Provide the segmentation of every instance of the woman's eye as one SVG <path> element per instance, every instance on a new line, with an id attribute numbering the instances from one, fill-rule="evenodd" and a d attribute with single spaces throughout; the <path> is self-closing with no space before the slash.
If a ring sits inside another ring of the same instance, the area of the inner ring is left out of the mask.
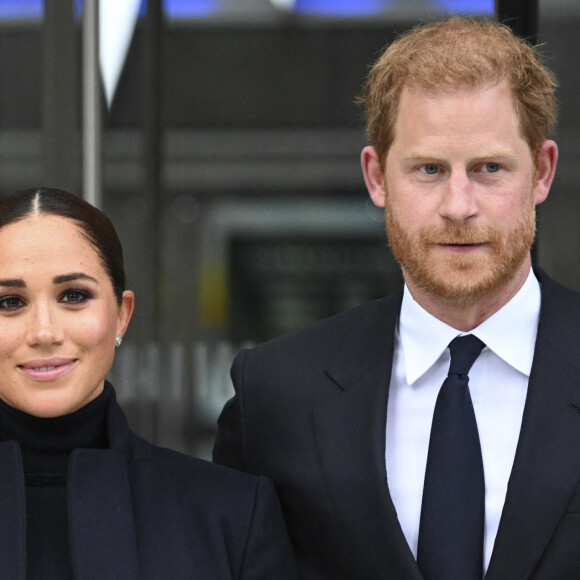
<path id="1" fill-rule="evenodd" d="M 87 301 L 90 296 L 87 292 L 80 290 L 66 290 L 63 294 L 60 301 L 64 303 L 77 304 L 81 304 Z"/>
<path id="2" fill-rule="evenodd" d="M 25 306 L 24 301 L 20 297 L 16 296 L 6 296 L 0 299 L 0 310 L 9 311 L 14 311 L 19 309 Z"/>
<path id="3" fill-rule="evenodd" d="M 429 164 L 421 167 L 420 171 L 428 175 L 434 175 L 438 173 L 439 169 L 437 165 L 433 164 Z"/>

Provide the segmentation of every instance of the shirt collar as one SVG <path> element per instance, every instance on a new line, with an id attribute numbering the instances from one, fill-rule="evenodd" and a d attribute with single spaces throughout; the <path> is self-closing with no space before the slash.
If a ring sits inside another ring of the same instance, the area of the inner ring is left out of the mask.
<path id="1" fill-rule="evenodd" d="M 491 351 L 518 371 L 528 376 L 531 370 L 540 311 L 541 295 L 539 283 L 531 270 L 524 284 L 512 299 L 491 316 L 470 332 L 482 340 Z M 415 301 L 405 284 L 399 324 L 399 335 L 404 356 L 406 375 L 408 384 L 412 384 L 418 379 L 437 361 L 452 339 L 464 333 L 448 325 L 430 314 Z"/>

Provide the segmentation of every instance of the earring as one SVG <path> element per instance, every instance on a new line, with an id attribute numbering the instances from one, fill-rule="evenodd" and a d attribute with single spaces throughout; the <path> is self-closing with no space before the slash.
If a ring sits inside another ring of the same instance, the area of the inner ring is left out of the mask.
<path id="1" fill-rule="evenodd" d="M 115 340 L 115 347 L 120 347 L 122 343 L 123 338 L 121 336 L 117 336 Z"/>

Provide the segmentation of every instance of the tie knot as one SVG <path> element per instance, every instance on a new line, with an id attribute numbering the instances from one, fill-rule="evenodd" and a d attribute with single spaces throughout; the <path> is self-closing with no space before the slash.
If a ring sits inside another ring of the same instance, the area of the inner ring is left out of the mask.
<path id="1" fill-rule="evenodd" d="M 449 347 L 451 355 L 451 361 L 449 370 L 449 374 L 458 374 L 467 375 L 473 364 L 481 352 L 485 345 L 480 339 L 473 335 L 459 336 L 450 342 Z"/>

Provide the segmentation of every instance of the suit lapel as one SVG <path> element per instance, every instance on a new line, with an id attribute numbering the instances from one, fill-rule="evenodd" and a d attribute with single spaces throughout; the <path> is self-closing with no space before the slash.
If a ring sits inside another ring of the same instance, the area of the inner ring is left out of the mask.
<path id="1" fill-rule="evenodd" d="M 382 578 L 387 571 L 399 580 L 422 578 L 401 530 L 394 507 L 388 492 L 385 462 L 385 428 L 387 401 L 393 354 L 395 329 L 399 314 L 402 292 L 394 297 L 375 303 L 378 311 L 366 312 L 371 315 L 362 321 L 326 367 L 327 374 L 340 388 L 338 396 L 313 412 L 320 461 L 329 495 L 338 513 L 337 521 L 342 522 L 345 533 L 353 544 L 352 553 L 369 554 L 364 562 L 357 561 L 359 577 Z"/>
<path id="2" fill-rule="evenodd" d="M 576 296 L 556 285 L 540 273 L 542 285 L 542 312 L 520 436 L 498 532 L 486 580 L 529 577 L 541 557 L 579 482 L 580 456 L 577 443 L 580 439 L 580 415 L 572 405 L 580 406 L 580 374 L 574 361 L 579 351 L 577 332 L 579 321 L 576 313 L 580 311 L 580 305 Z"/>

